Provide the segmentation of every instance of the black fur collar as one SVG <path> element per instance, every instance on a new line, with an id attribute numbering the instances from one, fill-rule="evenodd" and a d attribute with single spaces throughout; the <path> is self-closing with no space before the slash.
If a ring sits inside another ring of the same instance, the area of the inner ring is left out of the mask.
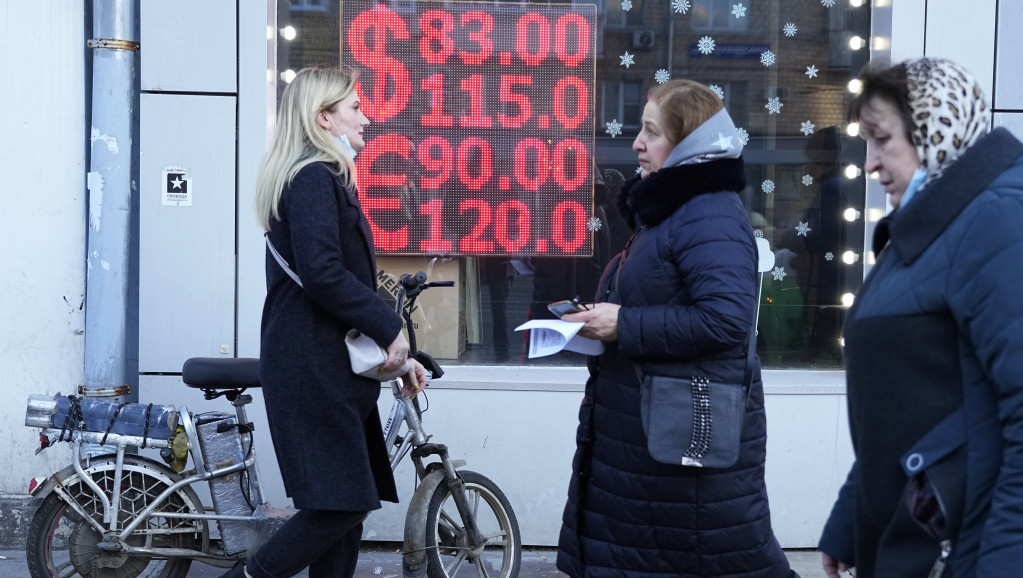
<path id="1" fill-rule="evenodd" d="M 639 225 L 655 226 L 665 220 L 684 204 L 694 197 L 706 193 L 726 191 L 740 192 L 746 186 L 746 179 L 742 157 L 734 159 L 720 159 L 703 163 L 664 168 L 643 179 L 635 177 L 625 184 L 617 198 L 617 207 L 625 220 L 634 230 Z"/>

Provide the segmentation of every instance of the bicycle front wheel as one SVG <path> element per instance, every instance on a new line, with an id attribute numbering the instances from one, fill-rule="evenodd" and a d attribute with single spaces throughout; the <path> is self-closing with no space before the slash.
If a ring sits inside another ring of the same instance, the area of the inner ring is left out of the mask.
<path id="1" fill-rule="evenodd" d="M 522 546 L 517 519 L 506 496 L 491 480 L 476 472 L 462 470 L 457 473 L 464 483 L 467 501 L 484 542 L 482 546 L 474 549 L 470 547 L 463 522 L 447 484 L 442 483 L 436 489 L 430 503 L 427 518 L 426 547 L 428 559 L 427 571 L 430 578 L 453 578 L 475 576 L 490 578 L 516 578 L 519 570 Z"/>

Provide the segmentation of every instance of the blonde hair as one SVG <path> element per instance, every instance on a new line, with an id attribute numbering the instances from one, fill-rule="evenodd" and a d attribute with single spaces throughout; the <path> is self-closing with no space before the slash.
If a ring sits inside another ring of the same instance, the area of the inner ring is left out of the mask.
<path id="1" fill-rule="evenodd" d="M 686 79 L 676 79 L 656 86 L 648 92 L 648 99 L 656 102 L 661 112 L 661 123 L 665 136 L 672 144 L 677 145 L 696 129 L 724 107 L 723 102 L 710 88 L 700 83 Z"/>
<path id="2" fill-rule="evenodd" d="M 269 232 L 272 219 L 280 219 L 279 206 L 282 193 L 302 168 L 314 162 L 323 162 L 336 166 L 346 185 L 356 185 L 354 161 L 343 150 L 331 134 L 315 121 L 321 111 L 328 111 L 355 91 L 356 74 L 337 69 L 317 68 L 305 68 L 299 72 L 283 92 L 277 117 L 275 138 L 259 169 L 256 185 L 256 213 L 261 226 Z"/>

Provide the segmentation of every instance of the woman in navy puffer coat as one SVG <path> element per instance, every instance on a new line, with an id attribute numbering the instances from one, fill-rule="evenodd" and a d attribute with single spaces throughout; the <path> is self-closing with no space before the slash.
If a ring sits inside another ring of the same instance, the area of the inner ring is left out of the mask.
<path id="1" fill-rule="evenodd" d="M 748 401 L 738 462 L 725 470 L 663 464 L 651 458 L 640 416 L 640 385 L 637 372 L 686 378 L 703 374 L 713 383 L 742 383 L 755 308 L 757 252 L 752 228 L 737 192 L 745 186 L 740 142 L 720 99 L 703 84 L 677 79 L 651 90 L 643 115 L 643 128 L 632 147 L 638 152 L 643 174 L 625 186 L 618 205 L 635 232 L 622 254 L 606 268 L 593 309 L 562 318 L 586 323 L 580 334 L 604 341 L 605 352 L 590 359 L 590 375 L 580 413 L 577 446 L 559 545 L 557 567 L 572 577 L 680 577 L 732 576 L 782 578 L 791 575 L 785 556 L 773 535 L 764 480 L 766 428 L 759 364 L 754 355 L 753 382 Z"/>

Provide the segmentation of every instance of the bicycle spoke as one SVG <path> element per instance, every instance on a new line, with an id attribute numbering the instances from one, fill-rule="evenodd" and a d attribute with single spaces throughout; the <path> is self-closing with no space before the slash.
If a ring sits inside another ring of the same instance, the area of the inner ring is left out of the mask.
<path id="1" fill-rule="evenodd" d="M 461 549 L 457 551 L 457 554 L 452 561 L 451 565 L 445 568 L 445 571 L 448 576 L 455 576 L 458 568 L 462 562 L 466 560 L 467 556 L 467 552 Z"/>
<path id="2" fill-rule="evenodd" d="M 58 578 L 68 578 L 76 574 L 76 571 L 72 564 L 70 560 L 60 565 L 55 568 L 55 576 Z"/>
<path id="3" fill-rule="evenodd" d="M 478 576 L 481 578 L 489 578 L 489 575 L 484 564 L 483 558 L 476 558 L 473 564 L 477 571 Z"/>

